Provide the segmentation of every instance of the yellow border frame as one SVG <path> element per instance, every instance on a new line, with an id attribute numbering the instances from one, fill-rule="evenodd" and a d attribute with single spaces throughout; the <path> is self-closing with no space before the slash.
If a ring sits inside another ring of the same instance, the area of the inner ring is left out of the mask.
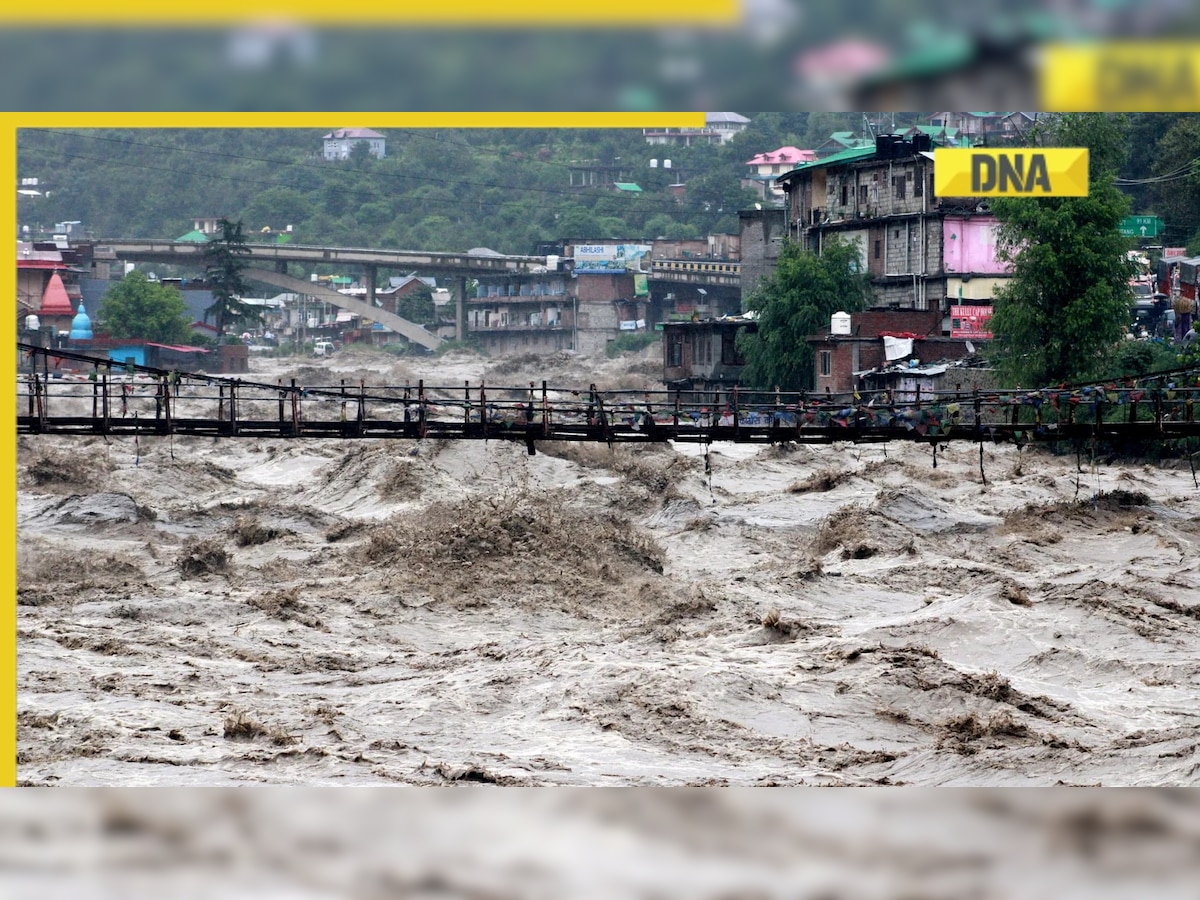
<path id="1" fill-rule="evenodd" d="M 227 26 L 231 24 L 278 23 L 364 27 L 378 24 L 464 27 L 497 26 L 531 27 L 562 26 L 642 27 L 669 25 L 734 25 L 742 18 L 740 0 L 659 0 L 651 5 L 639 0 L 608 0 L 600 7 L 584 3 L 565 3 L 554 0 L 523 0 L 518 4 L 498 3 L 493 0 L 458 0 L 454 3 L 439 4 L 408 2 L 341 5 L 305 0 L 245 3 L 240 0 L 210 0 L 202 5 L 190 4 L 173 8 L 144 0 L 125 0 L 109 4 L 66 2 L 61 3 L 10 5 L 0 15 L 0 22 L 25 26 L 71 26 L 118 25 L 122 27 L 169 26 Z"/>
<path id="2" fill-rule="evenodd" d="M 124 28 L 167 25 L 224 26 L 232 24 L 283 23 L 349 26 L 387 25 L 452 26 L 459 28 L 477 26 L 507 26 L 541 28 L 548 26 L 631 26 L 636 29 L 654 25 L 734 25 L 743 17 L 740 0 L 657 0 L 652 4 L 639 0 L 607 0 L 602 4 L 548 0 L 523 0 L 514 5 L 490 0 L 458 0 L 452 4 L 419 4 L 415 2 L 369 3 L 358 5 L 330 4 L 309 0 L 242 2 L 238 0 L 210 0 L 202 5 L 183 5 L 173 8 L 145 0 L 124 0 L 110 4 L 27 4 L 7 6 L 0 14 L 1 23 L 26 26 L 65 26 L 120 25 Z"/>
<path id="3" fill-rule="evenodd" d="M 351 124 L 385 128 L 605 128 L 704 127 L 705 113 L 539 113 L 311 113 L 184 113 L 103 113 L 3 113 L 4 138 L 0 143 L 0 162 L 14 185 L 17 181 L 17 137 L 20 128 L 56 126 L 70 128 L 304 128 L 325 129 Z M 0 623 L 0 730 L 0 788 L 17 784 L 16 735 L 17 700 L 16 455 L 15 421 L 17 410 L 15 390 L 0 391 L 0 418 L 13 424 L 14 430 L 0 450 L 0 465 L 9 472 L 0 491 L 0 505 L 5 509 L 12 539 L 4 544 L 0 564 L 0 597 L 6 598 Z M 0 233 L 8 233 L 11 248 L 17 240 L 16 193 L 7 193 L 0 215 L 6 224 Z M 0 342 L 0 371 L 16 372 L 15 320 L 10 317 L 11 338 Z M 0 278 L 3 296 L 16 298 L 16 265 L 11 263 Z"/>

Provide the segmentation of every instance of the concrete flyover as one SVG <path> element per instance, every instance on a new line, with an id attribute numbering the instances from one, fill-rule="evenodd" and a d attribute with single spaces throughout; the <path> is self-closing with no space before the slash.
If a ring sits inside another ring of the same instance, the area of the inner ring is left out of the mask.
<path id="1" fill-rule="evenodd" d="M 471 276 L 490 274 L 531 273 L 545 270 L 545 256 L 494 256 L 402 250 L 324 247 L 287 244 L 258 244 L 250 242 L 246 244 L 252 263 L 284 265 L 291 263 L 314 265 L 340 265 L 388 268 L 432 274 Z M 208 243 L 202 242 L 160 240 L 106 239 L 80 244 L 81 252 L 97 260 L 122 260 L 193 265 L 202 258 Z"/>
<path id="2" fill-rule="evenodd" d="M 483 275 L 538 274 L 546 272 L 546 256 L 477 255 L 420 251 L 247 243 L 251 262 L 284 270 L 289 263 L 308 265 L 342 265 L 371 270 L 382 268 L 464 278 Z M 117 238 L 80 243 L 81 255 L 97 260 L 122 260 L 194 266 L 203 256 L 207 244 L 202 242 Z M 651 280 L 737 288 L 741 280 L 740 264 L 736 262 L 694 259 L 681 260 L 653 260 L 648 274 Z"/>
<path id="3" fill-rule="evenodd" d="M 741 284 L 741 267 L 739 262 L 699 260 L 676 260 L 656 259 L 651 262 L 650 279 L 656 281 L 739 288 Z"/>
<path id="4" fill-rule="evenodd" d="M 325 286 L 271 270 L 248 268 L 242 274 L 247 280 L 265 283 L 291 292 L 310 296 L 379 323 L 413 342 L 430 349 L 436 349 L 444 342 L 441 338 L 413 322 L 361 300 L 346 295 Z"/>

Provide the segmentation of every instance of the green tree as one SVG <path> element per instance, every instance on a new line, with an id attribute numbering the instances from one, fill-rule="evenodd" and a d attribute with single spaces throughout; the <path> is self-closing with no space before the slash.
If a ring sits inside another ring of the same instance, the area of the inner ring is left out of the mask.
<path id="1" fill-rule="evenodd" d="M 99 328 L 116 338 L 130 338 L 169 344 L 184 344 L 189 342 L 190 331 L 186 305 L 179 291 L 171 287 L 149 281 L 143 272 L 133 271 L 107 291 L 98 314 Z"/>
<path id="2" fill-rule="evenodd" d="M 260 230 L 263 226 L 282 231 L 287 225 L 301 225 L 308 217 L 311 206 L 304 193 L 289 187 L 271 187 L 256 195 L 246 208 L 245 219 L 249 221 L 253 229 Z"/>
<path id="3" fill-rule="evenodd" d="M 828 324 L 831 314 L 840 311 L 852 312 L 865 308 L 870 297 L 869 274 L 859 274 L 859 249 L 853 245 L 836 240 L 827 240 L 820 256 L 789 241 L 781 248 L 776 272 L 746 299 L 748 309 L 757 313 L 758 333 L 741 335 L 738 342 L 747 362 L 741 381 L 753 389 L 767 390 L 777 387 L 787 390 L 809 390 L 814 384 L 813 352 L 806 339 Z"/>
<path id="4" fill-rule="evenodd" d="M 436 322 L 436 313 L 432 291 L 427 285 L 422 285 L 397 300 L 397 314 L 403 318 L 418 324 L 432 324 Z"/>
<path id="5" fill-rule="evenodd" d="M 573 203 L 563 208 L 556 225 L 557 235 L 565 238 L 590 239 L 595 239 L 603 236 L 601 226 L 593 210 Z"/>
<path id="6" fill-rule="evenodd" d="M 256 321 L 260 316 L 254 308 L 240 301 L 247 290 L 242 275 L 248 264 L 247 260 L 251 252 L 243 236 L 243 225 L 241 220 L 233 223 L 222 217 L 218 223 L 222 235 L 211 240 L 205 251 L 205 280 L 210 285 L 214 301 L 205 311 L 205 319 L 212 317 L 220 335 L 224 335 L 226 328 L 236 322 Z"/>
<path id="7" fill-rule="evenodd" d="M 1130 314 L 1131 295 L 1127 283 L 1134 271 L 1126 256 L 1130 242 L 1119 234 L 1118 225 L 1129 209 L 1128 198 L 1116 189 L 1112 180 L 1124 160 L 1124 119 L 1104 114 L 1066 114 L 1051 121 L 1045 143 L 1089 147 L 1089 195 L 1082 197 L 998 198 L 991 205 L 998 220 L 997 255 L 1012 266 L 1013 278 L 995 294 L 993 361 L 1005 382 L 1033 387 L 1098 377 L 1110 369 Z"/>
<path id="8" fill-rule="evenodd" d="M 1149 190 L 1153 204 L 1153 210 L 1163 218 L 1167 233 L 1164 237 L 1172 244 L 1184 244 L 1197 228 L 1195 210 L 1200 207 L 1200 168 L 1197 164 L 1197 149 L 1200 145 L 1200 115 L 1179 116 L 1154 144 L 1153 181 Z M 1144 168 L 1139 175 L 1145 177 Z"/>
<path id="9" fill-rule="evenodd" d="M 738 211 L 754 207 L 755 198 L 753 193 L 740 184 L 741 171 L 714 169 L 705 174 L 689 179 L 686 186 L 685 202 L 690 208 L 690 222 L 703 229 L 705 233 L 731 233 L 738 230 Z"/>

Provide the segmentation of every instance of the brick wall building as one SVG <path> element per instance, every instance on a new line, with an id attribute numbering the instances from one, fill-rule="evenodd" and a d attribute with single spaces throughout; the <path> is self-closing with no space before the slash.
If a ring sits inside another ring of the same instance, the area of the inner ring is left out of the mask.
<path id="1" fill-rule="evenodd" d="M 745 309 L 745 299 L 761 282 L 773 274 L 777 265 L 779 251 L 787 231 L 785 211 L 781 209 L 739 211 L 739 241 L 741 261 L 741 283 L 742 305 Z"/>
<path id="2" fill-rule="evenodd" d="M 941 310 L 889 310 L 874 309 L 851 314 L 850 334 L 833 334 L 828 326 L 807 340 L 814 352 L 814 383 L 818 391 L 838 394 L 852 391 L 856 386 L 855 374 L 888 365 L 886 336 L 895 336 L 899 342 L 911 341 L 911 351 L 903 357 L 927 362 L 950 361 L 971 356 L 971 347 L 978 347 L 966 340 L 943 335 Z"/>

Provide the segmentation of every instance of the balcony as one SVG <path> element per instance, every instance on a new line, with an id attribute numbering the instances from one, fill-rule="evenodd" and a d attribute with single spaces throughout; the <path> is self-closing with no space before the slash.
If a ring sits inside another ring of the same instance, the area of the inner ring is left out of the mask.
<path id="1" fill-rule="evenodd" d="M 473 325 L 468 322 L 467 327 L 468 332 L 475 333 L 526 333 L 562 331 L 570 327 L 561 320 L 557 320 L 552 324 L 533 325 L 526 323 L 517 323 L 485 325 Z"/>

